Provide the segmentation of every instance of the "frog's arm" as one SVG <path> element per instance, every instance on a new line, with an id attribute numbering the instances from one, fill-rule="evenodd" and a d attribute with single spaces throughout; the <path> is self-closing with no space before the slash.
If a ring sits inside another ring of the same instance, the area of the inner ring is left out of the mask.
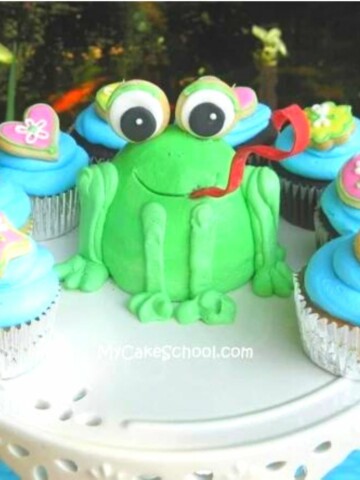
<path id="1" fill-rule="evenodd" d="M 250 215 L 254 238 L 255 254 L 255 274 L 253 280 L 253 289 L 256 294 L 260 296 L 269 296 L 273 294 L 280 296 L 289 296 L 292 290 L 292 275 L 291 271 L 285 262 L 283 249 L 279 246 L 277 242 L 280 196 L 280 182 L 275 172 L 267 167 L 258 167 L 246 166 L 242 187 Z"/>
<path id="2" fill-rule="evenodd" d="M 108 277 L 108 272 L 103 262 L 102 249 L 102 241 L 104 226 L 108 210 L 112 202 L 118 186 L 118 174 L 116 168 L 109 162 L 83 169 L 78 179 L 77 186 L 80 202 L 79 253 L 62 264 L 57 265 L 57 271 L 61 280 L 63 280 L 65 288 L 72 289 L 79 289 L 85 291 L 94 291 L 100 288 Z"/>

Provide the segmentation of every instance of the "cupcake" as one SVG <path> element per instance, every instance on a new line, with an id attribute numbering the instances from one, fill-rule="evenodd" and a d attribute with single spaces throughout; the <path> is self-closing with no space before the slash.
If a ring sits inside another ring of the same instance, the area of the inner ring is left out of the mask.
<path id="1" fill-rule="evenodd" d="M 77 176 L 80 170 L 89 164 L 89 158 L 85 150 L 78 146 L 71 136 L 59 131 L 59 120 L 57 115 L 51 107 L 45 104 L 36 104 L 28 109 L 25 113 L 23 122 L 7 122 L 0 124 L 0 173 L 1 177 L 19 185 L 31 198 L 34 227 L 33 235 L 36 240 L 45 240 L 61 236 L 76 227 L 78 222 L 78 201 L 75 187 Z"/>
<path id="2" fill-rule="evenodd" d="M 26 234 L 31 234 L 32 230 L 31 203 L 30 199 L 28 196 L 20 186 L 4 178 L 0 174 L 0 212 L 3 212 L 14 226 Z"/>
<path id="3" fill-rule="evenodd" d="M 255 91 L 248 87 L 236 87 L 235 90 L 239 99 L 239 103 L 244 106 L 244 113 L 240 120 L 236 123 L 234 128 L 223 138 L 229 145 L 236 149 L 242 146 L 253 145 L 272 145 L 277 137 L 277 132 L 271 121 L 272 110 L 267 105 L 259 103 Z M 255 165 L 268 165 L 268 161 L 254 154 L 248 158 L 248 163 Z"/>
<path id="4" fill-rule="evenodd" d="M 74 125 L 71 129 L 71 134 L 78 144 L 84 148 L 90 157 L 92 163 L 99 163 L 110 160 L 115 156 L 115 154 L 125 146 L 127 142 L 116 134 L 107 121 L 106 110 L 106 104 L 112 93 L 120 85 L 120 81 L 103 87 L 96 93 L 95 101 L 82 111 L 77 117 Z"/>
<path id="5" fill-rule="evenodd" d="M 320 246 L 328 241 L 341 235 L 354 234 L 360 230 L 360 154 L 352 158 L 344 165 L 334 181 L 327 186 L 321 196 L 319 204 L 316 210 L 314 219 L 317 244 Z"/>
<path id="6" fill-rule="evenodd" d="M 295 300 L 299 325 L 304 349 L 313 362 L 333 374 L 356 379 L 360 379 L 360 233 L 353 235 L 342 236 L 329 242 L 318 250 L 310 260 L 309 264 L 300 274 L 295 276 Z"/>
<path id="7" fill-rule="evenodd" d="M 40 360 L 46 349 L 46 344 L 55 318 L 56 306 L 59 293 L 59 282 L 54 269 L 54 261 L 52 255 L 43 247 L 39 246 L 31 239 L 12 226 L 4 214 L 0 211 L 0 379 L 9 378 L 20 374 L 32 367 Z"/>
<path id="8" fill-rule="evenodd" d="M 360 150 L 360 120 L 353 117 L 350 106 L 344 105 L 337 105 L 331 101 L 304 109 L 310 128 L 310 142 L 308 148 L 300 154 L 273 165 L 280 178 L 282 188 L 281 213 L 284 218 L 293 224 L 310 230 L 314 230 L 314 211 L 321 195 L 326 186 L 334 179 L 345 162 Z M 293 131 L 291 127 L 286 127 L 276 140 L 276 147 L 286 151 L 293 143 Z"/>

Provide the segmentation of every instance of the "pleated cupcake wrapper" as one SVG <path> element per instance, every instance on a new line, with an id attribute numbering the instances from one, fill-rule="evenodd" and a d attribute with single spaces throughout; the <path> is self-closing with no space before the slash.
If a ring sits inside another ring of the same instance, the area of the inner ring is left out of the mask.
<path id="1" fill-rule="evenodd" d="M 79 201 L 77 191 L 75 187 L 61 194 L 47 197 L 31 197 L 32 205 L 32 212 L 34 224 L 33 233 L 34 240 L 40 241 L 47 240 L 61 236 L 72 230 L 78 225 L 79 219 Z"/>
<path id="2" fill-rule="evenodd" d="M 37 318 L 21 325 L 5 328 L 0 328 L 0 379 L 8 379 L 17 376 L 29 370 L 39 363 L 46 353 L 56 317 L 59 294 L 57 296 L 48 309 Z"/>
<path id="3" fill-rule="evenodd" d="M 247 164 L 254 166 L 258 166 L 261 167 L 266 166 L 271 167 L 271 164 L 272 162 L 261 157 L 255 154 L 251 154 L 248 158 L 247 160 Z"/>
<path id="4" fill-rule="evenodd" d="M 318 206 L 315 210 L 314 215 L 314 222 L 315 232 L 316 244 L 318 248 L 327 243 L 333 238 L 331 234 L 330 234 L 321 220 L 319 207 Z"/>
<path id="5" fill-rule="evenodd" d="M 345 377 L 356 380 L 360 380 L 360 328 L 348 325 L 339 325 L 330 319 L 322 317 L 309 306 L 302 292 L 299 280 L 297 275 L 294 275 L 294 282 L 295 286 L 294 293 L 297 315 L 303 346 L 306 353 L 313 362 L 322 368 L 335 375 Z"/>
<path id="6" fill-rule="evenodd" d="M 319 200 L 320 196 L 324 189 L 316 186 L 297 184 L 283 177 L 280 177 L 281 185 L 281 213 L 282 217 L 292 224 L 308 230 L 314 230 L 314 212 Z"/>

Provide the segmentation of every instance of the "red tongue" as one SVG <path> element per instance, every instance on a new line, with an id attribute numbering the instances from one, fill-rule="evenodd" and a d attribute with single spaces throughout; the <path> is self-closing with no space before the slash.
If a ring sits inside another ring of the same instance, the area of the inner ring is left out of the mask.
<path id="1" fill-rule="evenodd" d="M 275 147 L 263 145 L 248 146 L 238 149 L 234 156 L 230 170 L 228 185 L 225 189 L 217 187 L 206 187 L 193 192 L 190 198 L 199 198 L 205 196 L 220 197 L 232 192 L 240 186 L 243 177 L 246 161 L 249 155 L 255 153 L 266 159 L 273 161 L 280 161 L 297 154 L 306 149 L 309 144 L 310 136 L 310 127 L 306 117 L 303 111 L 299 106 L 294 104 L 282 109 L 273 112 L 272 118 L 272 122 L 278 133 L 286 123 L 290 123 L 294 130 L 294 142 L 291 150 L 287 151 L 280 150 Z"/>

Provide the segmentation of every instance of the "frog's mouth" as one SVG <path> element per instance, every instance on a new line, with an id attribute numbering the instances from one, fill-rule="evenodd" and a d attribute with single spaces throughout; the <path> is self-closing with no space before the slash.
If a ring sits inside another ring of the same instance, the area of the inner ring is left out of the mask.
<path id="1" fill-rule="evenodd" d="M 187 193 L 179 193 L 161 192 L 152 188 L 145 184 L 145 182 L 141 179 L 137 173 L 138 172 L 134 172 L 134 177 L 137 182 L 146 190 L 151 193 L 159 196 L 180 198 L 183 197 L 187 197 L 191 194 Z"/>

